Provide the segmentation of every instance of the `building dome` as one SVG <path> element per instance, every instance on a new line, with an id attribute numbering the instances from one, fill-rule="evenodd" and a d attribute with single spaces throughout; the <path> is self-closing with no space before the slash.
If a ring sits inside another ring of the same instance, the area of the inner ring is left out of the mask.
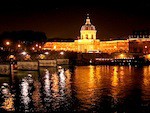
<path id="1" fill-rule="evenodd" d="M 80 39 L 86 40 L 84 39 L 88 40 L 86 39 L 91 40 L 95 40 L 96 38 L 96 31 L 95 26 L 91 24 L 89 17 L 89 15 L 87 15 L 87 17 L 85 25 L 82 26 L 80 32 Z"/>
<path id="2" fill-rule="evenodd" d="M 84 24 L 81 28 L 81 30 L 96 30 L 94 25 L 91 24 L 89 17 L 87 17 L 85 25 Z"/>
<path id="3" fill-rule="evenodd" d="M 87 25 L 83 25 L 81 28 L 81 30 L 95 30 L 95 26 L 90 24 L 85 24 Z"/>

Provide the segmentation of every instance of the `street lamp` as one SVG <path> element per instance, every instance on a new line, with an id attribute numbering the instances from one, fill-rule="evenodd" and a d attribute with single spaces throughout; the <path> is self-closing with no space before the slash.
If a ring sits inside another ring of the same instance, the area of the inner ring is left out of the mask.
<path id="1" fill-rule="evenodd" d="M 11 64 L 13 64 L 14 59 L 15 61 L 15 56 L 14 55 L 10 55 L 9 58 Z"/>
<path id="2" fill-rule="evenodd" d="M 43 53 L 47 55 L 50 53 L 48 52 Z"/>
<path id="3" fill-rule="evenodd" d="M 6 41 L 6 45 L 9 46 L 10 44 L 10 42 L 8 41 Z"/>
<path id="4" fill-rule="evenodd" d="M 10 41 L 6 41 L 5 43 L 6 47 L 6 51 L 7 49 L 9 52 Z"/>
<path id="5" fill-rule="evenodd" d="M 22 48 L 21 49 L 21 44 L 17 44 L 17 46 L 16 50 L 19 52 Z"/>
<path id="6" fill-rule="evenodd" d="M 32 46 L 32 50 L 35 50 L 34 46 L 33 48 Z"/>
<path id="7" fill-rule="evenodd" d="M 34 45 L 37 47 L 38 47 L 38 44 Z"/>
<path id="8" fill-rule="evenodd" d="M 60 55 L 64 55 L 64 54 L 63 50 L 61 53 L 60 51 Z"/>
<path id="9" fill-rule="evenodd" d="M 19 44 L 16 46 L 19 48 L 22 46 Z"/>
<path id="10" fill-rule="evenodd" d="M 20 54 L 25 55 L 28 53 L 24 51 Z"/>

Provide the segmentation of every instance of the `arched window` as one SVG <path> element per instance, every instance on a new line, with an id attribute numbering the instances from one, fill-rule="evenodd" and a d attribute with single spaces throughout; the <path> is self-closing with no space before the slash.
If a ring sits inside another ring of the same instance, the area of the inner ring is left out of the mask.
<path id="1" fill-rule="evenodd" d="M 88 34 L 86 34 L 86 39 L 88 39 Z"/>

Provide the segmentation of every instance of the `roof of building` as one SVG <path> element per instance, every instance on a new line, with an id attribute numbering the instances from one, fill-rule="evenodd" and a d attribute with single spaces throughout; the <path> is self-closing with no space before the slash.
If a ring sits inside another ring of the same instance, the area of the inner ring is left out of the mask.
<path id="1" fill-rule="evenodd" d="M 81 30 L 96 30 L 94 25 L 91 24 L 89 16 L 88 15 L 86 21 L 85 26 L 84 24 L 81 28 Z"/>

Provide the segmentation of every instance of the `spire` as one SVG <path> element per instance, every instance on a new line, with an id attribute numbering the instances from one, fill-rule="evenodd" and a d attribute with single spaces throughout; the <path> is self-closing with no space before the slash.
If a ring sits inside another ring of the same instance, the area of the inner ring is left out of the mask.
<path id="1" fill-rule="evenodd" d="M 87 14 L 87 15 L 86 23 L 84 24 L 91 24 L 89 17 L 89 14 Z"/>

